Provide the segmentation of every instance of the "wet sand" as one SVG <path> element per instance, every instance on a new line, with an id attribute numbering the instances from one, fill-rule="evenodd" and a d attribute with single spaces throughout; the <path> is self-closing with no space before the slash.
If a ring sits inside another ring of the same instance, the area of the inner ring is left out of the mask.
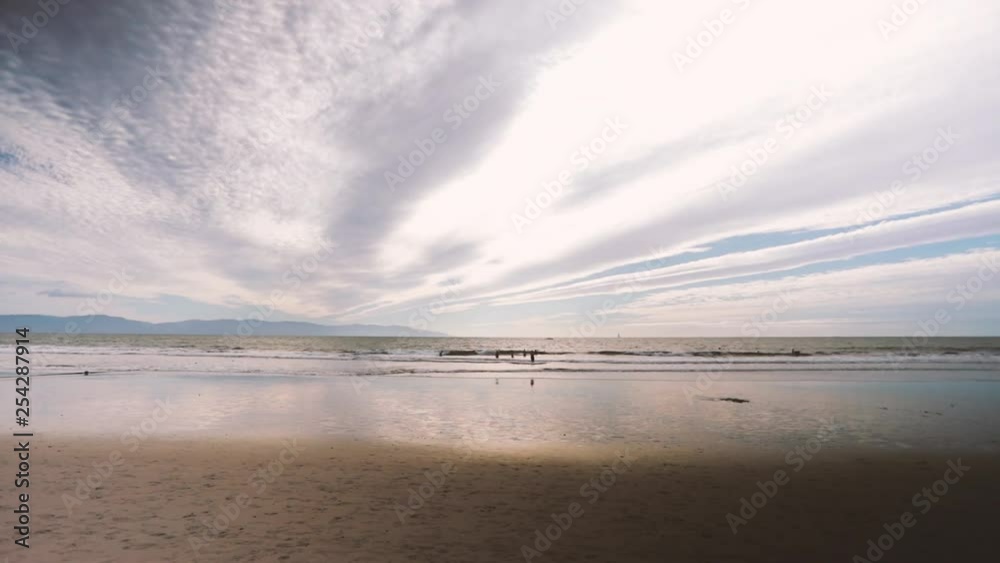
<path id="1" fill-rule="evenodd" d="M 1000 455 L 964 452 L 825 448 L 810 460 L 787 461 L 783 450 L 708 451 L 697 448 L 540 447 L 515 453 L 494 451 L 476 444 L 452 449 L 378 442 L 312 438 L 290 442 L 278 440 L 161 439 L 125 444 L 118 440 L 47 435 L 32 441 L 30 553 L 5 540 L 0 550 L 11 562 L 316 561 L 713 561 L 852 561 L 908 510 L 916 521 L 880 560 L 885 561 L 993 561 L 997 500 L 1000 496 Z M 773 480 L 777 470 L 786 470 L 788 480 L 734 535 L 726 514 L 740 515 L 741 498 L 751 499 L 759 482 Z M 970 469 L 935 502 L 914 496 L 944 477 L 950 461 L 959 460 Z M 2 456 L 2 471 L 14 474 L 11 456 Z M 547 530 L 555 541 L 538 540 Z"/>

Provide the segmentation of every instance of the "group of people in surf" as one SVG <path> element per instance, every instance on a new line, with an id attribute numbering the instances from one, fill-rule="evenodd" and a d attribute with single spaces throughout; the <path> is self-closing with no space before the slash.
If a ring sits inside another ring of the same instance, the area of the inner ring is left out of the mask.
<path id="1" fill-rule="evenodd" d="M 526 350 L 522 350 L 522 357 L 528 357 L 530 354 L 530 359 L 533 364 L 535 361 L 535 356 L 537 352 L 535 349 L 530 351 Z M 501 350 L 496 350 L 495 354 L 495 358 L 498 359 L 500 358 Z M 510 350 L 509 352 L 512 359 L 516 357 L 516 351 Z M 505 350 L 504 354 L 508 353 Z"/>
<path id="2" fill-rule="evenodd" d="M 478 353 L 474 351 L 451 351 L 439 350 L 439 356 L 449 355 L 447 356 L 457 355 L 462 356 L 477 355 Z M 526 350 L 526 349 L 521 352 L 524 358 L 530 357 L 531 363 L 535 363 L 535 355 L 541 353 L 536 350 Z M 516 356 L 516 350 L 506 350 L 502 352 L 505 354 L 509 353 L 513 360 Z M 495 358 L 499 359 L 501 355 L 501 350 L 497 349 L 495 352 Z M 533 377 L 529 384 L 533 387 L 535 383 Z M 499 384 L 499 378 L 496 379 L 496 384 Z"/>

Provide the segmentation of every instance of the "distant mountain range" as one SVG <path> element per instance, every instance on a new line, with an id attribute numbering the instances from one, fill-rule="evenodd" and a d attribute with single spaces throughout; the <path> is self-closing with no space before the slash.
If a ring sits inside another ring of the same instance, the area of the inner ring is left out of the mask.
<path id="1" fill-rule="evenodd" d="M 41 315 L 0 315 L 0 331 L 9 332 L 27 326 L 32 332 L 68 334 L 140 334 L 163 335 L 205 335 L 220 336 L 241 334 L 237 331 L 242 321 L 232 319 L 210 320 L 192 320 L 164 323 L 150 323 L 105 315 L 64 317 Z M 306 322 L 278 322 L 264 321 L 251 328 L 253 336 L 369 336 L 392 337 L 441 337 L 447 334 L 400 326 L 366 325 L 362 324 L 340 325 L 324 325 Z"/>

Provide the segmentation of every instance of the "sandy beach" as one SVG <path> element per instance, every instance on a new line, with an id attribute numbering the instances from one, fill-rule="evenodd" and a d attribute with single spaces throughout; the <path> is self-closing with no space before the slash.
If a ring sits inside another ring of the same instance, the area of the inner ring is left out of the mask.
<path id="1" fill-rule="evenodd" d="M 780 355 L 736 365 L 734 373 L 712 374 L 697 357 L 566 355 L 532 364 L 463 357 L 438 362 L 436 354 L 395 354 L 372 361 L 353 356 L 278 355 L 266 350 L 213 354 L 171 346 L 163 351 L 101 346 L 88 349 L 42 349 L 53 370 L 91 367 L 101 374 L 40 376 L 33 385 L 29 488 L 9 487 L 5 502 L 15 503 L 17 492 L 30 492 L 29 551 L 4 541 L 0 557 L 14 563 L 97 562 L 612 562 L 991 561 L 995 498 L 1000 498 L 996 372 L 991 359 L 973 355 L 950 360 L 935 372 L 923 358 L 890 370 L 882 357 L 867 355 L 864 373 L 854 358 L 793 358 L 797 371 L 782 371 Z M 11 455 L 0 457 L 0 472 L 14 478 L 17 443 L 8 438 Z M 12 385 L 0 387 L 0 400 L 14 402 Z M 195 364 L 205 372 L 177 371 L 182 364 Z"/>
<path id="2" fill-rule="evenodd" d="M 888 551 L 884 561 L 991 561 L 1000 456 L 967 452 L 920 452 L 826 449 L 808 461 L 793 454 L 791 464 L 782 451 L 552 447 L 512 455 L 479 447 L 440 448 L 376 442 L 322 439 L 264 440 L 147 440 L 131 449 L 119 440 L 48 435 L 33 441 L 31 559 L 3 544 L 3 555 L 11 561 L 139 562 L 184 561 L 722 561 L 853 561 L 908 510 L 915 520 Z M 913 497 L 945 476 L 951 461 L 969 469 L 935 502 Z M 769 489 L 774 495 L 733 533 L 727 514 L 740 516 L 741 500 Z M 770 487 L 780 469 L 788 478 Z M 4 473 L 13 469 L 4 457 Z"/>

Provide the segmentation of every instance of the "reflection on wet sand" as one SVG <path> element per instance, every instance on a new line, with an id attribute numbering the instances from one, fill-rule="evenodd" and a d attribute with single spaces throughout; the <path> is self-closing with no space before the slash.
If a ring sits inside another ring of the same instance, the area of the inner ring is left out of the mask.
<path id="1" fill-rule="evenodd" d="M 336 435 L 420 443 L 445 443 L 471 436 L 486 436 L 495 447 L 522 447 L 558 443 L 579 445 L 624 443 L 669 446 L 700 445 L 778 447 L 798 440 L 826 420 L 835 419 L 840 429 L 834 443 L 845 446 L 912 447 L 936 448 L 961 446 L 989 450 L 998 448 L 1000 384 L 976 381 L 889 383 L 753 382 L 718 381 L 701 397 L 712 400 L 687 400 L 684 383 L 673 381 L 631 381 L 549 380 L 532 388 L 528 380 L 516 379 L 499 386 L 487 379 L 311 377 L 157 373 L 44 378 L 35 389 L 39 425 L 48 432 L 115 435 L 138 423 L 161 401 L 168 401 L 174 411 L 160 429 L 164 435 L 194 433 L 217 436 Z M 94 405 L 100 405 L 101 416 L 94 416 Z M 731 397 L 747 403 L 727 401 Z"/>

